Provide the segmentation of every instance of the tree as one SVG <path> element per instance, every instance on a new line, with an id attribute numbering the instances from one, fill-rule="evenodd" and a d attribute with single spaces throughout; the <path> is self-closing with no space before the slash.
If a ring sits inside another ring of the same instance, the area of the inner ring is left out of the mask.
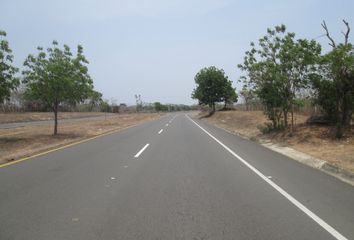
<path id="1" fill-rule="evenodd" d="M 111 107 L 109 103 L 109 100 L 105 99 L 101 101 L 100 104 L 100 111 L 103 112 L 111 112 Z"/>
<path id="2" fill-rule="evenodd" d="M 58 119 L 57 117 L 60 104 L 65 102 L 74 103 L 80 102 L 87 98 L 92 94 L 93 88 L 93 81 L 89 75 L 87 66 L 88 62 L 83 54 L 83 49 L 81 45 L 77 45 L 77 52 L 75 58 L 73 55 L 69 47 L 65 44 L 61 50 L 56 41 L 53 41 L 53 46 L 44 51 L 42 47 L 38 47 L 38 53 L 36 56 L 30 54 L 24 62 L 25 69 L 23 72 L 24 77 L 23 82 L 27 87 L 25 95 L 30 99 L 39 100 L 51 108 L 54 114 L 54 135 L 57 134 Z"/>
<path id="3" fill-rule="evenodd" d="M 342 32 L 344 36 L 344 43 L 337 44 L 331 36 L 324 20 L 322 26 L 326 33 L 326 35 L 329 40 L 329 44 L 333 49 L 321 58 L 319 73 L 317 75 L 313 75 L 313 87 L 316 92 L 316 101 L 324 110 L 329 118 L 336 126 L 336 134 L 337 138 L 341 138 L 343 135 L 345 130 L 349 128 L 354 108 L 354 47 L 349 41 L 350 27 L 348 21 L 342 20 L 346 27 L 346 32 Z"/>
<path id="4" fill-rule="evenodd" d="M 97 91 L 93 90 L 89 95 L 89 108 L 91 112 L 95 106 L 99 106 L 102 101 L 103 101 L 102 98 L 102 93 L 101 93 Z"/>
<path id="5" fill-rule="evenodd" d="M 138 112 L 142 110 L 143 108 L 143 103 L 141 99 L 141 95 L 140 94 L 136 94 L 134 95 L 136 102 L 136 112 Z"/>
<path id="6" fill-rule="evenodd" d="M 215 112 L 215 103 L 220 102 L 227 101 L 234 100 L 234 96 L 231 92 L 230 87 L 232 88 L 231 84 L 227 76 L 225 76 L 224 70 L 212 66 L 210 67 L 201 69 L 196 75 L 194 79 L 197 86 L 192 93 L 192 99 L 198 99 L 200 105 L 205 104 L 212 108 L 212 112 Z M 234 89 L 231 90 L 235 91 Z"/>
<path id="7" fill-rule="evenodd" d="M 240 95 L 244 100 L 246 107 L 247 112 L 249 109 L 250 111 L 250 106 L 249 106 L 251 102 L 255 99 L 255 94 L 253 90 L 252 89 L 248 89 L 245 85 L 239 93 Z"/>
<path id="8" fill-rule="evenodd" d="M 162 111 L 168 111 L 168 106 L 160 103 L 161 102 L 155 102 L 154 105 L 155 111 L 159 112 Z"/>
<path id="9" fill-rule="evenodd" d="M 19 79 L 15 77 L 15 75 L 18 71 L 18 69 L 12 65 L 14 56 L 12 54 L 12 50 L 10 49 L 8 41 L 3 38 L 6 37 L 6 32 L 0 30 L 0 103 L 3 103 L 3 101 L 9 98 L 12 90 L 16 89 L 19 84 Z"/>
<path id="10" fill-rule="evenodd" d="M 283 25 L 267 30 L 267 34 L 259 40 L 259 48 L 255 49 L 255 44 L 251 43 L 251 50 L 246 52 L 244 63 L 239 65 L 239 68 L 247 72 L 247 76 L 243 77 L 245 83 L 255 91 L 265 107 L 265 112 L 275 128 L 283 126 L 288 127 L 288 113 L 291 112 L 291 131 L 293 128 L 294 122 L 293 118 L 294 106 L 296 95 L 300 90 L 308 85 L 310 75 L 315 71 L 314 65 L 318 59 L 321 51 L 321 47 L 317 42 L 304 39 L 295 40 L 295 33 L 286 32 L 286 27 Z"/>
<path id="11" fill-rule="evenodd" d="M 232 87 L 232 81 L 227 81 L 227 82 L 224 87 L 224 92 L 223 96 L 224 100 L 224 109 L 226 109 L 228 104 L 233 104 L 233 103 L 238 101 L 238 96 L 236 92 L 236 89 Z"/>

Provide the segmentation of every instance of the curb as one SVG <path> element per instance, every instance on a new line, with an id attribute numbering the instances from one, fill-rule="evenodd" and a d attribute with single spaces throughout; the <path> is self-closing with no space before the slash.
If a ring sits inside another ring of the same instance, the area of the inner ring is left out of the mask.
<path id="1" fill-rule="evenodd" d="M 354 173 L 350 172 L 324 160 L 316 158 L 302 152 L 296 150 L 289 147 L 283 147 L 273 143 L 261 141 L 258 142 L 265 147 L 288 157 L 301 163 L 316 169 L 318 169 L 339 179 L 344 182 L 348 183 L 354 186 Z"/>
<path id="2" fill-rule="evenodd" d="M 321 159 L 316 158 L 302 152 L 296 150 L 289 147 L 283 147 L 277 144 L 267 141 L 260 139 L 253 139 L 246 136 L 230 130 L 224 128 L 216 124 L 210 123 L 206 121 L 207 123 L 225 131 L 229 133 L 250 141 L 254 141 L 267 148 L 271 150 L 286 156 L 294 160 L 311 167 L 322 171 L 330 175 L 335 177 L 340 180 L 353 186 L 354 186 L 354 173 L 350 171 L 341 168 L 333 164 Z"/>

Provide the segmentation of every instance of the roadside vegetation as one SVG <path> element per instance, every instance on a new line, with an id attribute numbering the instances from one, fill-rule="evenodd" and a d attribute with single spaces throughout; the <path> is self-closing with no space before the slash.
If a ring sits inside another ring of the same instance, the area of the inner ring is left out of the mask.
<path id="1" fill-rule="evenodd" d="M 349 38 L 350 30 L 349 23 L 343 20 L 343 42 L 338 42 L 333 39 L 325 22 L 322 23 L 323 37 L 327 39 L 330 47 L 326 48 L 313 39 L 306 39 L 296 38 L 295 33 L 287 31 L 286 27 L 282 25 L 267 29 L 266 34 L 257 41 L 250 43 L 250 49 L 245 52 L 243 63 L 239 64 L 238 69 L 243 73 L 239 81 L 244 87 L 237 93 L 241 101 L 232 105 L 234 111 L 219 111 L 215 114 L 209 114 L 217 109 L 222 110 L 224 98 L 222 93 L 223 85 L 227 80 L 223 71 L 213 67 L 203 69 L 195 76 L 196 88 L 192 93 L 192 97 L 198 99 L 204 111 L 198 115 L 201 119 L 207 117 L 207 121 L 231 132 L 253 140 L 269 142 L 284 146 L 288 146 L 297 150 L 327 161 L 341 168 L 354 172 L 354 136 L 352 127 L 353 121 L 354 99 L 354 48 Z M 329 49 L 326 53 L 322 49 Z"/>
<path id="2" fill-rule="evenodd" d="M 192 98 L 197 99 L 200 105 L 208 105 L 211 109 L 210 116 L 214 113 L 216 109 L 216 104 L 220 102 L 224 102 L 224 110 L 226 109 L 228 104 L 232 104 L 238 100 L 238 96 L 236 92 L 235 88 L 232 87 L 232 83 L 225 74 L 223 69 L 219 69 L 213 66 L 200 70 L 195 77 L 196 88 L 192 91 Z"/>
<path id="3" fill-rule="evenodd" d="M 278 26 L 273 29 L 267 29 L 267 35 L 258 40 L 258 44 L 251 43 L 251 50 L 246 52 L 243 64 L 238 65 L 241 70 L 246 73 L 242 79 L 246 89 L 255 92 L 254 96 L 263 104 L 265 114 L 272 123 L 270 130 L 289 129 L 293 133 L 294 123 L 294 109 L 301 106 L 305 100 L 310 100 L 314 106 L 320 107 L 321 113 L 321 122 L 334 126 L 336 139 L 342 138 L 344 134 L 350 132 L 350 127 L 354 105 L 354 51 L 353 46 L 349 41 L 350 26 L 344 19 L 343 22 L 347 30 L 343 32 L 344 42 L 337 44 L 332 38 L 325 22 L 321 23 L 332 48 L 329 52 L 323 54 L 321 45 L 314 40 L 300 39 L 295 39 L 295 33 L 288 33 L 284 25 Z M 289 124 L 288 112 L 292 115 Z"/>
<path id="4" fill-rule="evenodd" d="M 333 130 L 333 137 L 340 139 L 351 133 L 352 118 L 354 107 L 354 49 L 349 40 L 350 27 L 348 22 L 343 20 L 345 31 L 342 32 L 344 40 L 338 43 L 333 39 L 325 22 L 322 23 L 322 28 L 331 48 L 328 52 L 323 53 L 323 47 L 315 40 L 296 38 L 295 33 L 287 31 L 285 25 L 281 25 L 267 29 L 266 34 L 256 42 L 251 42 L 249 50 L 245 52 L 244 61 L 237 66 L 242 72 L 242 76 L 238 81 L 243 83 L 243 88 L 238 92 L 247 110 L 256 105 L 258 109 L 262 109 L 268 120 L 263 131 L 287 131 L 290 137 L 294 132 L 296 123 L 294 116 L 295 112 L 305 106 L 314 108 L 316 113 L 308 118 L 308 123 L 329 125 Z M 222 70 L 211 67 L 200 70 L 195 77 L 196 87 L 192 94 L 192 98 L 198 99 L 200 105 L 209 105 L 211 112 L 215 112 L 215 104 L 225 101 L 227 95 L 224 86 L 228 84 L 233 88 Z M 230 98 L 230 103 L 238 99 L 234 96 Z"/>
<path id="5" fill-rule="evenodd" d="M 94 89 L 94 82 L 89 73 L 89 62 L 85 56 L 81 45 L 78 45 L 75 52 L 67 45 L 60 45 L 57 41 L 53 41 L 52 45 L 46 48 L 38 47 L 36 53 L 30 54 L 25 60 L 22 67 L 22 71 L 13 64 L 14 57 L 9 43 L 6 39 L 6 31 L 0 31 L 0 123 L 41 119 L 38 115 L 46 115 L 45 119 L 53 119 L 54 123 L 53 136 L 58 135 L 58 117 L 60 112 L 94 112 L 117 113 L 135 113 L 139 112 L 146 113 L 197 110 L 198 106 L 190 106 L 182 104 L 163 104 L 159 102 L 151 103 L 143 102 L 141 94 L 135 94 L 136 106 L 128 106 L 124 103 L 118 104 L 115 99 L 103 99 L 103 94 Z M 77 116 L 90 116 L 95 114 L 86 114 L 78 113 Z M 47 112 L 52 112 L 53 118 L 47 116 Z M 38 112 L 43 114 L 32 114 L 27 112 Z M 73 114 L 66 114 L 66 116 L 72 116 Z"/>

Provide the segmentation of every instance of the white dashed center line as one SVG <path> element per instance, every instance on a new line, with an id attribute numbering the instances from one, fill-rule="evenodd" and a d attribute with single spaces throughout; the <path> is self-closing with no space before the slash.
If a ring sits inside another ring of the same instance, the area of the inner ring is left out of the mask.
<path id="1" fill-rule="evenodd" d="M 160 134 L 163 132 L 163 129 L 162 129 L 157 133 Z"/>
<path id="2" fill-rule="evenodd" d="M 149 145 L 149 143 L 148 143 L 133 157 L 138 158 Z"/>

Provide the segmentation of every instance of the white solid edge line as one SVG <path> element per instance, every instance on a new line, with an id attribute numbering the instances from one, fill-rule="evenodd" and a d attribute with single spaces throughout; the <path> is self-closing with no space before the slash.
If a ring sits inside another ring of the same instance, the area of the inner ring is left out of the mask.
<path id="1" fill-rule="evenodd" d="M 157 133 L 160 134 L 163 132 L 163 129 L 162 129 Z"/>
<path id="2" fill-rule="evenodd" d="M 149 143 L 148 143 L 133 157 L 137 158 L 141 155 L 144 150 L 149 146 Z"/>
<path id="3" fill-rule="evenodd" d="M 297 200 L 275 183 L 246 161 L 241 157 L 234 152 L 206 130 L 193 120 L 187 115 L 185 116 L 214 140 L 240 161 L 254 172 L 261 178 L 270 185 L 282 195 L 302 211 L 318 224 L 329 233 L 334 237 L 339 240 L 348 240 L 348 239 L 331 226 L 328 224 L 318 216 Z"/>

